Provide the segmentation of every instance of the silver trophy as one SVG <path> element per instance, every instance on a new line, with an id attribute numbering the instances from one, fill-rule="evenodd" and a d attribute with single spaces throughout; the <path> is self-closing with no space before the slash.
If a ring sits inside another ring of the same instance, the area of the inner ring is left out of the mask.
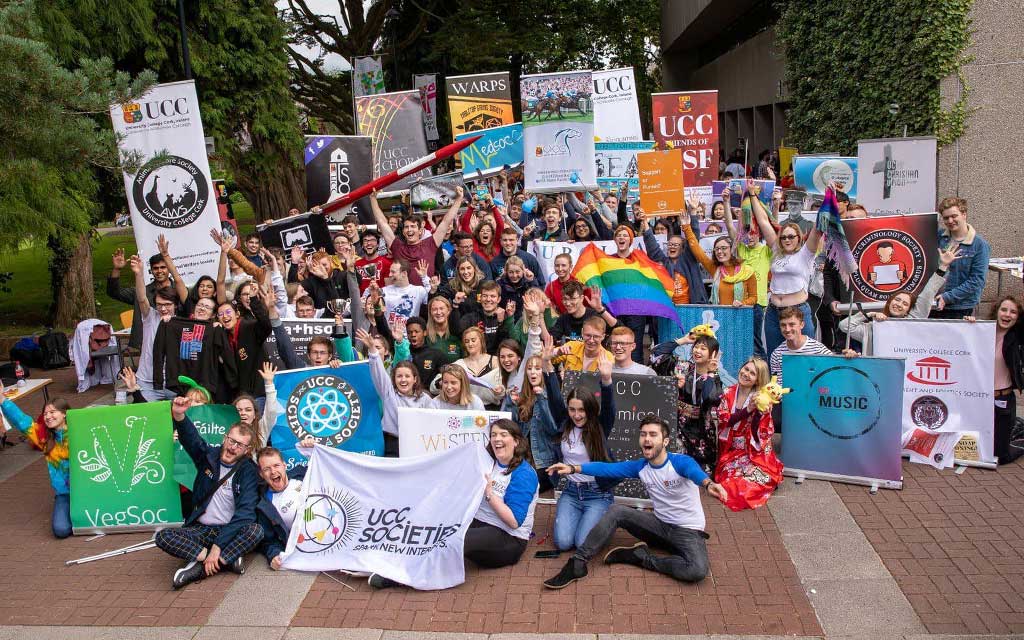
<path id="1" fill-rule="evenodd" d="M 348 313 L 350 305 L 350 300 L 346 299 L 336 298 L 327 301 L 326 305 L 328 310 L 337 318 L 343 318 Z M 347 333 L 344 322 L 340 324 L 335 324 L 331 334 L 335 337 L 347 336 Z"/>

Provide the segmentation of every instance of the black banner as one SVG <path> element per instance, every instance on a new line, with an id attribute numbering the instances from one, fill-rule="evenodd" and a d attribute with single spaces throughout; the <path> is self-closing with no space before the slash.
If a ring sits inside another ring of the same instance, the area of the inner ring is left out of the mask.
<path id="1" fill-rule="evenodd" d="M 608 441 L 609 447 L 616 460 L 621 461 L 642 458 L 642 453 L 639 447 L 639 427 L 641 418 L 649 413 L 654 413 L 669 422 L 671 434 L 676 430 L 678 404 L 678 390 L 675 378 L 622 374 L 613 374 L 616 411 L 615 425 Z M 570 371 L 565 374 L 563 382 L 563 396 L 568 394 L 575 387 L 581 385 L 599 397 L 599 374 Z M 619 483 L 614 492 L 616 496 L 639 499 L 649 499 L 639 479 L 630 479 Z"/>
<path id="2" fill-rule="evenodd" d="M 325 216 L 318 214 L 307 214 L 288 217 L 257 227 L 262 244 L 267 247 L 278 247 L 285 251 L 286 257 L 290 258 L 289 253 L 292 246 L 300 246 L 307 251 L 314 251 L 321 248 L 333 255 L 334 251 L 332 239 Z"/>
<path id="3" fill-rule="evenodd" d="M 306 136 L 304 156 L 305 162 L 307 209 L 324 204 L 372 181 L 373 162 L 370 136 L 333 136 Z M 369 198 L 365 197 L 352 204 L 350 208 L 352 213 L 358 216 L 362 224 L 375 224 L 370 207 Z M 344 215 L 343 209 L 328 215 L 328 222 L 340 223 Z"/>
<path id="4" fill-rule="evenodd" d="M 282 320 L 282 325 L 288 334 L 297 356 L 305 361 L 309 344 L 313 337 L 319 335 L 332 338 L 335 323 L 333 318 L 327 319 L 311 319 L 289 318 Z M 276 337 L 272 332 L 265 343 L 264 349 L 269 361 L 280 370 L 286 370 L 286 366 L 279 356 Z M 351 320 L 345 319 L 346 331 L 351 332 Z"/>
<path id="5" fill-rule="evenodd" d="M 881 302 L 900 292 L 915 294 L 919 293 L 938 265 L 937 213 L 925 213 L 909 215 L 877 216 L 868 218 L 843 220 L 844 231 L 858 268 L 851 277 L 856 302 Z"/>

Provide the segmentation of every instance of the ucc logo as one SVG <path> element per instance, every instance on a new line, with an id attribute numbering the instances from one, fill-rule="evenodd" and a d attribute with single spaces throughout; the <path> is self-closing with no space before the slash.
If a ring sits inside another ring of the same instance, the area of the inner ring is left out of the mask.
<path id="1" fill-rule="evenodd" d="M 955 384 L 957 381 L 950 378 L 951 363 L 946 360 L 936 356 L 919 359 L 914 364 L 914 369 L 907 373 L 907 378 L 912 381 L 921 384 L 945 386 Z"/>

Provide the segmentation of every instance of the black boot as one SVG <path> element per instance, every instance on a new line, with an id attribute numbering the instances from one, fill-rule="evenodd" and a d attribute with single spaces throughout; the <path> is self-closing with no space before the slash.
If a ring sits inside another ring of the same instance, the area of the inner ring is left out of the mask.
<path id="1" fill-rule="evenodd" d="M 551 589 L 561 589 L 578 580 L 586 576 L 588 573 L 586 562 L 574 556 L 567 561 L 567 562 L 556 576 L 544 582 L 544 586 Z"/>

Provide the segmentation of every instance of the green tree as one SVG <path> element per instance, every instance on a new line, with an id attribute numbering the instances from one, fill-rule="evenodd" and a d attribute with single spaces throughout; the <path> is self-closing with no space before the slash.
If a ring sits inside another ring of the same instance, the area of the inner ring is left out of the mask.
<path id="1" fill-rule="evenodd" d="M 139 96 L 156 80 L 153 73 L 141 73 L 133 80 L 128 73 L 114 71 L 111 59 L 83 60 L 74 72 L 61 66 L 47 43 L 31 2 L 21 1 L 0 4 L 0 217 L 0 247 L 15 251 L 25 240 L 47 246 L 51 252 L 51 280 L 54 304 L 51 314 L 55 326 L 73 326 L 79 319 L 96 315 L 91 266 L 90 233 L 98 210 L 96 169 L 114 170 L 138 168 L 139 157 L 118 158 L 114 133 L 109 126 L 109 106 Z"/>

